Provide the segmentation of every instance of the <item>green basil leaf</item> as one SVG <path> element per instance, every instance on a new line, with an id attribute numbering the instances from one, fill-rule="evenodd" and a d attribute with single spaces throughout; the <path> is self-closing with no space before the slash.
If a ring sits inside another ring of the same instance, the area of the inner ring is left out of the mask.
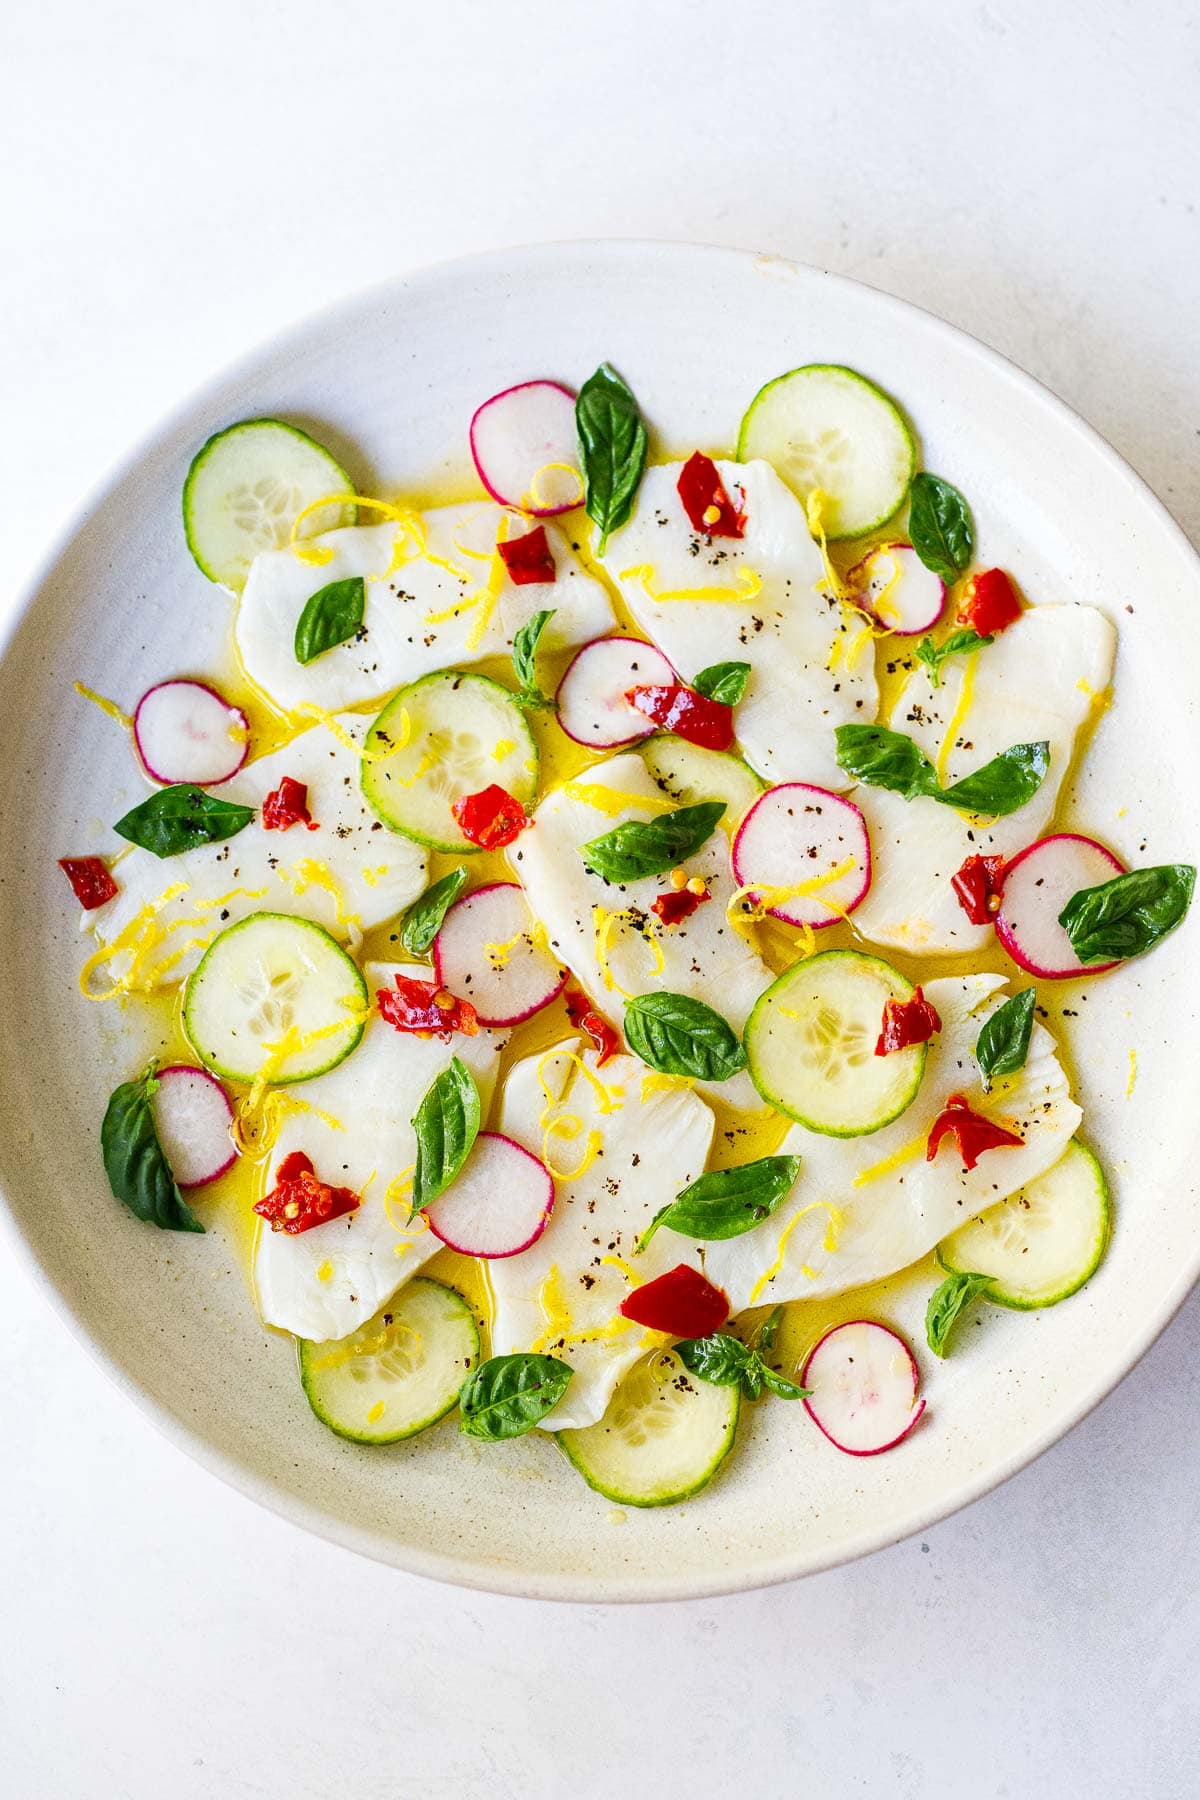
<path id="1" fill-rule="evenodd" d="M 965 1308 L 978 1296 L 986 1293 L 993 1279 L 988 1275 L 970 1272 L 951 1274 L 932 1294 L 928 1304 L 926 1318 L 926 1336 L 930 1349 L 940 1358 L 946 1357 L 949 1334 Z"/>
<path id="2" fill-rule="evenodd" d="M 628 520 L 647 457 L 647 435 L 634 395 L 610 364 L 604 362 L 582 386 L 576 404 L 576 421 L 585 486 L 585 509 L 600 531 L 597 554 L 603 555 L 609 534 Z"/>
<path id="3" fill-rule="evenodd" d="M 952 655 L 971 653 L 994 642 L 993 635 L 982 636 L 973 629 L 968 628 L 955 632 L 939 646 L 931 636 L 922 637 L 916 648 L 916 656 L 928 669 L 932 688 L 940 687 L 941 665 Z"/>
<path id="4" fill-rule="evenodd" d="M 670 870 L 700 849 L 710 836 L 726 809 L 724 802 L 706 801 L 679 808 L 649 822 L 628 821 L 579 848 L 586 868 L 611 883 L 621 883 Z"/>
<path id="5" fill-rule="evenodd" d="M 762 1381 L 769 1391 L 780 1398 L 789 1400 L 802 1399 L 808 1396 L 812 1391 L 782 1376 L 763 1363 L 761 1370 Z"/>
<path id="6" fill-rule="evenodd" d="M 513 667 L 520 689 L 517 699 L 519 704 L 527 708 L 557 710 L 557 703 L 543 694 L 538 687 L 536 677 L 536 654 L 539 641 L 556 608 L 537 611 L 514 635 L 512 654 Z"/>
<path id="7" fill-rule="evenodd" d="M 365 580 L 361 577 L 349 577 L 326 585 L 309 597 L 301 613 L 295 629 L 294 648 L 297 661 L 305 665 L 337 645 L 354 638 L 362 626 L 365 612 Z"/>
<path id="8" fill-rule="evenodd" d="M 201 845 L 230 838 L 245 828 L 255 818 L 254 809 L 219 799 L 192 785 L 178 784 L 161 789 L 127 813 L 113 827 L 116 833 L 161 858 L 166 858 Z"/>
<path id="9" fill-rule="evenodd" d="M 785 1309 L 784 1303 L 776 1305 L 768 1317 L 759 1328 L 754 1340 L 754 1348 L 761 1353 L 772 1350 Z"/>
<path id="10" fill-rule="evenodd" d="M 559 1358 L 535 1353 L 517 1353 L 492 1357 L 469 1374 L 459 1396 L 460 1430 L 467 1435 L 488 1441 L 500 1441 L 522 1435 L 538 1424 L 559 1401 L 573 1377 L 573 1367 Z"/>
<path id="11" fill-rule="evenodd" d="M 981 1029 L 975 1048 L 976 1061 L 989 1083 L 993 1076 L 1015 1073 L 1026 1064 L 1036 1004 L 1036 989 L 1030 987 L 1011 996 L 994 1012 Z"/>
<path id="12" fill-rule="evenodd" d="M 802 1163 L 799 1156 L 769 1156 L 748 1164 L 703 1174 L 657 1214 L 637 1244 L 642 1250 L 662 1223 L 680 1234 L 702 1241 L 720 1241 L 740 1235 L 768 1218 L 795 1183 Z"/>
<path id="13" fill-rule="evenodd" d="M 655 992 L 633 997 L 625 1004 L 624 1027 L 628 1047 L 653 1069 L 663 1073 L 709 1081 L 723 1081 L 746 1067 L 746 1053 L 736 1033 L 722 1016 L 702 1002 L 680 994 Z"/>
<path id="14" fill-rule="evenodd" d="M 1162 865 L 1126 873 L 1073 895 L 1058 917 L 1082 963 L 1124 959 L 1148 951 L 1180 923 L 1190 907 L 1197 873 L 1192 865 Z"/>
<path id="15" fill-rule="evenodd" d="M 744 1373 L 753 1358 L 753 1353 L 737 1339 L 725 1333 L 717 1332 L 706 1337 L 678 1342 L 673 1348 L 688 1371 L 700 1378 L 715 1385 L 734 1385 L 741 1382 Z"/>
<path id="16" fill-rule="evenodd" d="M 1011 746 L 977 770 L 938 793 L 935 797 L 961 810 L 992 816 L 1005 816 L 1019 809 L 1037 792 L 1049 768 L 1050 757 L 1048 740 Z"/>
<path id="17" fill-rule="evenodd" d="M 860 781 L 900 793 L 907 800 L 920 796 L 937 797 L 939 790 L 935 767 L 910 738 L 885 726 L 850 724 L 836 727 L 837 762 L 842 769 Z"/>
<path id="18" fill-rule="evenodd" d="M 159 1142 L 150 1101 L 158 1086 L 152 1065 L 139 1079 L 118 1086 L 110 1097 L 101 1127 L 101 1146 L 105 1168 L 113 1194 L 141 1220 L 172 1231 L 204 1232 L 203 1226 L 185 1202 Z"/>
<path id="19" fill-rule="evenodd" d="M 922 562 L 950 585 L 969 567 L 975 549 L 970 511 L 962 494 L 949 483 L 934 475 L 922 471 L 913 478 L 910 499 L 909 537 Z"/>
<path id="20" fill-rule="evenodd" d="M 411 1121 L 416 1135 L 417 1147 L 410 1220 L 445 1190 L 459 1173 L 475 1141 L 481 1121 L 480 1097 L 474 1078 L 460 1059 L 455 1056 L 429 1087 Z"/>
<path id="21" fill-rule="evenodd" d="M 703 696 L 730 706 L 738 704 L 744 695 L 752 666 L 745 662 L 731 661 L 714 664 L 699 672 L 689 684 L 693 690 Z"/>
<path id="22" fill-rule="evenodd" d="M 410 956 L 420 960 L 427 955 L 449 909 L 465 885 L 468 878 L 466 868 L 460 865 L 428 888 L 405 912 L 398 933 L 399 943 Z"/>

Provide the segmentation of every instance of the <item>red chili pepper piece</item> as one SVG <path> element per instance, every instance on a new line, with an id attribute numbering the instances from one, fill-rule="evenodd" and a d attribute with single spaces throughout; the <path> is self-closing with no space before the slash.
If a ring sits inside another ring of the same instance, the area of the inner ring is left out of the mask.
<path id="1" fill-rule="evenodd" d="M 628 1294 L 619 1309 L 622 1315 L 641 1325 L 681 1338 L 706 1336 L 717 1330 L 730 1315 L 727 1295 L 690 1265 L 681 1264 L 665 1274 Z"/>
<path id="2" fill-rule="evenodd" d="M 519 801 L 496 783 L 479 792 L 452 801 L 451 810 L 454 818 L 469 841 L 487 849 L 503 848 L 510 844 L 533 823 Z"/>
<path id="3" fill-rule="evenodd" d="M 593 1006 L 585 994 L 579 990 L 569 989 L 564 997 L 568 1018 L 571 1024 L 587 1034 L 597 1051 L 597 1067 L 601 1066 L 620 1049 L 620 1038 L 615 1030 Z"/>
<path id="4" fill-rule="evenodd" d="M 922 989 L 918 984 L 911 999 L 902 1003 L 890 998 L 885 1004 L 880 1035 L 873 1054 L 880 1056 L 929 1041 L 933 1034 L 941 1030 L 941 1020 L 935 1008 L 924 997 Z"/>
<path id="5" fill-rule="evenodd" d="M 633 687 L 625 693 L 626 700 L 663 730 L 671 732 L 699 746 L 720 751 L 728 750 L 734 742 L 732 707 L 701 695 L 682 684 L 663 684 Z"/>
<path id="6" fill-rule="evenodd" d="M 523 536 L 498 542 L 497 550 L 514 585 L 551 584 L 556 581 L 556 566 L 550 551 L 544 526 L 539 525 Z"/>
<path id="7" fill-rule="evenodd" d="M 712 459 L 696 451 L 682 468 L 677 487 L 684 509 L 693 528 L 704 535 L 737 538 L 744 536 L 745 514 L 733 504 Z"/>
<path id="8" fill-rule="evenodd" d="M 1000 891 L 1003 879 L 1004 861 L 1002 857 L 973 855 L 967 858 L 951 880 L 952 887 L 970 922 L 977 925 L 992 923 L 1000 907 Z"/>
<path id="9" fill-rule="evenodd" d="M 958 615 L 958 622 L 972 628 L 981 636 L 993 636 L 1001 632 L 1022 615 L 1022 606 L 1007 574 L 997 567 L 973 576 Z"/>
<path id="10" fill-rule="evenodd" d="M 654 901 L 651 909 L 659 918 L 665 927 L 670 927 L 687 919 L 704 903 L 712 898 L 709 892 L 695 893 L 686 888 L 679 890 L 670 890 L 659 895 Z"/>
<path id="11" fill-rule="evenodd" d="M 360 1196 L 349 1188 L 330 1186 L 316 1176 L 312 1162 L 303 1151 L 290 1153 L 278 1167 L 275 1187 L 254 1206 L 254 1211 L 269 1222 L 272 1230 L 295 1235 L 357 1209 L 361 1203 Z"/>
<path id="12" fill-rule="evenodd" d="M 105 904 L 118 893 L 119 887 L 102 858 L 91 856 L 82 858 L 59 858 L 59 865 L 67 876 L 76 898 L 84 910 L 93 910 Z"/>
<path id="13" fill-rule="evenodd" d="M 476 1011 L 471 1003 L 455 996 L 435 982 L 395 974 L 395 989 L 377 990 L 376 999 L 380 1015 L 398 1031 L 415 1033 L 422 1036 L 437 1035 L 447 1042 L 456 1031 L 468 1036 L 479 1035 L 479 1026 Z"/>
<path id="14" fill-rule="evenodd" d="M 267 795 L 262 805 L 261 822 L 263 829 L 284 831 L 297 823 L 303 823 L 309 831 L 319 829 L 317 823 L 312 820 L 307 803 L 307 786 L 285 775 L 277 788 Z"/>
<path id="15" fill-rule="evenodd" d="M 973 1112 L 962 1094 L 951 1094 L 946 1106 L 933 1122 L 927 1139 L 926 1159 L 932 1162 L 944 1137 L 948 1134 L 956 1137 L 965 1169 L 973 1170 L 983 1152 L 1000 1147 L 1021 1147 L 1024 1141 L 1020 1136 Z"/>

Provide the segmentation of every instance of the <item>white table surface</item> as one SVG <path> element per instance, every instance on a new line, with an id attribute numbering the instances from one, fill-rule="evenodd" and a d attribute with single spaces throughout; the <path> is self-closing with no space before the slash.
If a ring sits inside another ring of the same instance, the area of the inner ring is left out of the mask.
<path id="1" fill-rule="evenodd" d="M 769 248 L 903 294 L 973 331 L 1048 382 L 1119 447 L 1200 542 L 1199 32 L 1190 0 L 924 0 L 809 0 L 439 0 L 434 4 L 243 0 L 38 0 L 0 10 L 0 571 L 6 596 L 110 462 L 190 388 L 278 327 L 391 272 L 485 247 L 558 236 L 666 235 Z M 1183 1796 L 1200 1791 L 1200 1419 L 1195 1402 L 1200 1313 L 1196 1296 L 1120 1391 L 1040 1463 L 923 1539 L 793 1587 L 711 1603 L 628 1610 L 540 1606 L 442 1589 L 368 1564 L 278 1522 L 194 1467 L 112 1390 L 20 1267 L 0 1266 L 0 1789 L 15 1800 L 399 1797 L 702 1796 Z"/>

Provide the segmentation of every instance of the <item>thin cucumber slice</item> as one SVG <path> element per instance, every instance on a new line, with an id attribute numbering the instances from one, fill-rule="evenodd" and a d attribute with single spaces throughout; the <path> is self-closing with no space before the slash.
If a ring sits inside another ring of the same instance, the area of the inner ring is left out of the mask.
<path id="1" fill-rule="evenodd" d="M 184 527 L 189 549 L 205 576 L 237 592 L 243 587 L 251 562 L 261 552 L 283 547 L 290 539 L 293 523 L 305 508 L 325 496 L 355 493 L 350 477 L 332 455 L 306 433 L 279 420 L 255 419 L 234 424 L 209 438 L 192 461 L 185 480 L 182 497 Z M 300 535 L 310 536 L 357 522 L 357 508 L 351 503 L 320 508 L 304 521 Z"/>
<path id="2" fill-rule="evenodd" d="M 723 800 L 727 809 L 720 823 L 731 832 L 749 808 L 764 790 L 764 784 L 738 756 L 697 746 L 670 733 L 650 738 L 641 751 L 648 772 L 665 794 L 680 806 L 689 805 L 705 800 Z"/>
<path id="3" fill-rule="evenodd" d="M 742 421 L 737 452 L 739 462 L 764 457 L 804 501 L 817 489 L 825 496 L 821 520 L 830 541 L 860 536 L 888 521 L 905 501 L 916 467 L 916 448 L 909 426 L 892 400 L 868 378 L 843 366 L 814 364 L 795 369 L 766 384 L 756 395 Z"/>
<path id="4" fill-rule="evenodd" d="M 527 806 L 537 792 L 538 748 L 524 713 L 509 690 L 485 676 L 445 670 L 424 677 L 397 692 L 376 718 L 364 743 L 362 790 L 369 804 L 387 826 L 429 847 L 458 854 L 478 854 L 479 847 L 464 836 L 451 810 L 454 801 L 496 784 Z"/>
<path id="5" fill-rule="evenodd" d="M 835 950 L 816 955 L 789 968 L 760 996 L 746 1026 L 744 1041 L 751 1077 L 765 1101 L 814 1132 L 837 1137 L 853 1137 L 877 1131 L 897 1118 L 914 1100 L 924 1073 L 928 1045 L 922 1044 L 881 1056 L 874 1055 L 887 1000 L 907 1001 L 915 991 L 906 978 L 882 959 L 852 950 Z"/>
<path id="6" fill-rule="evenodd" d="M 986 1298 L 1016 1310 L 1031 1310 L 1055 1304 L 1076 1292 L 1089 1279 L 1103 1258 L 1110 1232 L 1111 1204 L 1106 1178 L 1094 1154 L 1078 1140 L 1071 1141 L 1059 1162 L 1038 1178 L 961 1227 L 938 1247 L 938 1259 L 949 1272 L 977 1272 L 994 1278 Z"/>
<path id="7" fill-rule="evenodd" d="M 635 1366 L 620 1383 L 603 1418 L 596 1425 L 558 1433 L 558 1443 L 590 1487 L 617 1503 L 641 1507 L 665 1506 L 685 1499 L 705 1488 L 733 1446 L 739 1412 L 739 1387 L 719 1386 L 690 1375 L 673 1351 L 660 1351 Z"/>
<path id="8" fill-rule="evenodd" d="M 311 921 L 263 911 L 250 915 L 215 938 L 187 984 L 183 1021 L 188 1038 L 203 1064 L 218 1075 L 250 1084 L 262 1076 L 277 1085 L 290 1084 L 328 1071 L 350 1054 L 362 1037 L 368 1005 L 368 987 L 355 962 L 325 929 Z"/>
<path id="9" fill-rule="evenodd" d="M 300 1375 L 306 1397 L 317 1418 L 339 1436 L 360 1444 L 381 1445 L 412 1437 L 443 1418 L 456 1404 L 463 1382 L 479 1356 L 479 1333 L 470 1306 L 456 1291 L 430 1279 L 416 1276 L 375 1315 L 347 1338 L 331 1341 L 298 1340 Z"/>

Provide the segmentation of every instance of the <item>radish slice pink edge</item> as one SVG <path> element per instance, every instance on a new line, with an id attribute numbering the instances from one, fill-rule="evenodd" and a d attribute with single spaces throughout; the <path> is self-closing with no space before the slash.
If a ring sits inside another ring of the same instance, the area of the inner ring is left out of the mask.
<path id="1" fill-rule="evenodd" d="M 554 1181 L 545 1165 L 513 1140 L 499 1133 L 480 1132 L 465 1167 L 450 1188 L 424 1210 L 433 1235 L 457 1252 L 490 1260 L 516 1255 L 530 1247 L 540 1237 L 549 1220 L 555 1200 Z"/>
<path id="2" fill-rule="evenodd" d="M 1038 978 L 1056 980 L 1101 973 L 1116 966 L 1115 962 L 1081 964 L 1067 935 L 1057 917 L 1076 892 L 1101 884 L 1124 872 L 1124 865 L 1102 844 L 1077 834 L 1063 833 L 1038 840 L 1009 861 L 1003 873 L 1000 908 L 995 920 L 996 935 L 1017 965 Z"/>
<path id="3" fill-rule="evenodd" d="M 534 934 L 536 925 L 519 884 L 498 882 L 479 888 L 457 900 L 449 909 L 433 945 L 434 968 L 439 984 L 474 1005 L 480 1024 L 490 1027 L 517 1025 L 557 999 L 566 982 L 567 972 Z"/>
<path id="4" fill-rule="evenodd" d="M 877 546 L 848 573 L 848 584 L 857 590 L 858 603 L 887 630 L 899 636 L 914 635 L 932 630 L 943 614 L 946 602 L 946 587 L 941 578 L 923 564 L 913 547 L 905 541 Z"/>
<path id="5" fill-rule="evenodd" d="M 140 758 L 150 778 L 167 785 L 182 783 L 210 786 L 229 780 L 241 767 L 249 751 L 249 727 L 246 714 L 209 685 L 188 679 L 174 679 L 153 686 L 139 700 L 133 718 L 134 741 Z"/>
<path id="6" fill-rule="evenodd" d="M 489 496 L 501 503 L 537 517 L 549 517 L 581 505 L 585 492 L 578 464 L 574 393 L 560 384 L 549 380 L 534 380 L 506 389 L 486 400 L 476 411 L 470 425 L 470 448 L 477 472 Z"/>
<path id="7" fill-rule="evenodd" d="M 807 1359 L 800 1376 L 801 1385 L 811 1390 L 803 1404 L 821 1431 L 840 1451 L 857 1456 L 876 1455 L 895 1446 L 911 1431 L 925 1409 L 925 1400 L 918 1400 L 919 1370 L 910 1348 L 896 1332 L 873 1321 L 857 1320 L 832 1328 L 818 1342 Z"/>
<path id="8" fill-rule="evenodd" d="M 153 1118 L 159 1142 L 179 1188 L 198 1188 L 215 1180 L 230 1168 L 238 1156 L 231 1134 L 234 1113 L 222 1083 L 206 1070 L 188 1065 L 173 1065 L 156 1070 L 157 1087 L 151 1102 Z"/>
<path id="9" fill-rule="evenodd" d="M 788 783 L 769 788 L 748 810 L 734 836 L 731 855 L 734 878 L 739 888 L 761 888 L 763 901 L 778 893 L 778 904 L 766 907 L 769 915 L 791 925 L 820 929 L 834 924 L 863 901 L 873 879 L 870 841 L 865 819 L 856 805 L 843 797 L 810 784 Z M 800 886 L 810 886 L 810 893 L 788 893 Z"/>
<path id="10" fill-rule="evenodd" d="M 653 644 L 637 638 L 607 637 L 590 641 L 578 651 L 561 680 L 556 694 L 558 722 L 567 735 L 585 747 L 599 749 L 615 748 L 652 734 L 657 728 L 650 719 L 627 702 L 626 693 L 635 686 L 675 684 L 677 676 L 669 661 Z"/>

